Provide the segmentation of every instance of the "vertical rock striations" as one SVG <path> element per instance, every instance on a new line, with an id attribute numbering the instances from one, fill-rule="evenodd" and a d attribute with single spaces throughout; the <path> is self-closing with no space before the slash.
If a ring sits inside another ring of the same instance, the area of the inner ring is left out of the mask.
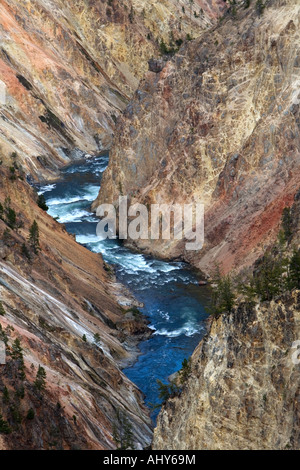
<path id="1" fill-rule="evenodd" d="M 292 355 L 296 352 L 291 347 L 294 341 L 299 340 L 300 334 L 300 291 L 294 291 L 293 293 L 270 303 L 265 303 L 252 308 L 242 304 L 229 315 L 223 315 L 213 320 L 208 334 L 196 349 L 192 357 L 192 372 L 180 396 L 169 400 L 160 413 L 154 435 L 153 449 L 183 450 L 206 449 L 238 450 L 253 449 L 300 449 L 300 365 L 292 363 Z"/>
<path id="2" fill-rule="evenodd" d="M 195 15 L 188 0 L 168 0 L 151 2 L 126 0 L 122 2 L 115 0 L 78 0 L 70 2 L 59 0 L 2 0 L 0 7 L 0 80 L 6 87 L 7 98 L 6 105 L 0 105 L 0 144 L 4 153 L 16 151 L 22 156 L 23 166 L 35 177 L 51 177 L 57 168 L 82 153 L 71 154 L 63 149 L 73 150 L 79 148 L 85 152 L 97 152 L 110 147 L 116 119 L 136 89 L 140 79 L 148 68 L 148 60 L 154 55 L 158 55 L 163 40 L 164 48 L 175 47 L 178 40 L 185 39 L 187 34 L 197 36 L 214 22 L 224 9 L 224 2 L 220 0 L 209 2 L 202 0 L 194 2 Z"/>
<path id="3" fill-rule="evenodd" d="M 239 6 L 236 14 L 230 13 L 215 27 L 203 34 L 200 38 L 185 45 L 160 73 L 149 72 L 119 121 L 109 166 L 104 176 L 99 196 L 93 207 L 102 202 L 117 202 L 120 193 L 144 204 L 204 202 L 206 215 L 205 246 L 200 253 L 186 253 L 183 242 L 138 241 L 136 246 L 151 253 L 168 257 L 181 256 L 204 271 L 209 273 L 216 258 L 222 265 L 225 271 L 250 265 L 263 250 L 265 245 L 274 239 L 283 207 L 290 204 L 297 189 L 300 173 L 299 109 L 300 51 L 299 23 L 300 19 L 299 1 L 291 0 L 284 2 L 275 0 L 268 3 L 261 16 L 252 1 L 250 8 Z"/>
<path id="4" fill-rule="evenodd" d="M 106 272 L 101 255 L 89 251 L 75 242 L 74 238 L 66 232 L 65 227 L 55 221 L 37 205 L 35 193 L 26 182 L 16 178 L 13 182 L 5 168 L 0 166 L 0 341 L 7 341 L 7 365 L 0 365 L 0 413 L 12 431 L 9 435 L 4 434 L 0 423 L 0 449 L 114 449 L 116 445 L 113 433 L 114 427 L 118 428 L 117 413 L 125 414 L 132 428 L 133 440 L 137 448 L 148 446 L 152 437 L 151 422 L 140 391 L 121 371 L 121 364 L 134 358 L 137 342 L 151 334 L 144 319 L 129 319 L 125 311 L 119 304 L 120 290 Z M 40 364 L 46 372 L 46 389 L 42 394 L 34 385 Z M 35 249 L 29 238 L 29 230 L 35 220 L 38 226 L 40 251 Z M 20 340 L 23 351 L 24 365 L 12 354 L 16 339 Z M 26 418 L 30 409 L 30 418 Z"/>

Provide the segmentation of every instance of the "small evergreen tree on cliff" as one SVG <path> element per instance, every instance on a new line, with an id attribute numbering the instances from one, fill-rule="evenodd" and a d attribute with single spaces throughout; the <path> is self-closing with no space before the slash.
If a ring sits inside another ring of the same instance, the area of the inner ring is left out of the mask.
<path id="1" fill-rule="evenodd" d="M 46 386 L 46 374 L 45 370 L 40 364 L 36 375 L 36 379 L 34 383 L 35 388 L 39 391 L 41 392 L 45 390 Z"/>
<path id="2" fill-rule="evenodd" d="M 38 203 L 38 205 L 42 210 L 46 211 L 50 208 L 47 205 L 46 200 L 43 194 L 42 194 L 40 195 L 39 195 L 37 203 Z"/>
<path id="3" fill-rule="evenodd" d="M 300 250 L 295 250 L 291 259 L 290 263 L 289 282 L 289 286 L 291 289 L 295 288 L 299 288 L 300 290 Z"/>
<path id="4" fill-rule="evenodd" d="M 186 381 L 191 372 L 191 358 L 187 359 L 183 359 L 185 360 L 182 362 L 182 369 L 181 369 L 179 374 L 180 378 L 180 383 L 183 385 Z"/>
<path id="5" fill-rule="evenodd" d="M 5 310 L 1 301 L 0 302 L 0 316 L 4 316 L 6 314 Z"/>
<path id="6" fill-rule="evenodd" d="M 34 219 L 34 221 L 30 228 L 29 233 L 29 239 L 28 239 L 30 244 L 33 249 L 34 253 L 37 254 L 40 249 L 39 240 L 39 230 L 37 222 Z"/>
<path id="7" fill-rule="evenodd" d="M 234 292 L 232 280 L 229 275 L 224 276 L 221 274 L 220 267 L 217 265 L 215 269 L 214 277 L 214 281 L 216 285 L 212 292 L 211 313 L 215 315 L 218 315 L 224 312 L 230 313 L 234 306 L 236 296 Z"/>
<path id="8" fill-rule="evenodd" d="M 113 427 L 113 438 L 117 446 L 118 450 L 134 450 L 134 444 L 133 439 L 132 426 L 129 421 L 125 414 L 118 409 L 116 411 L 116 418 Z"/>
<path id="9" fill-rule="evenodd" d="M 10 427 L 7 421 L 4 420 L 0 412 L 0 434 L 10 434 L 12 432 Z"/>
<path id="10" fill-rule="evenodd" d="M 19 338 L 16 338 L 12 345 L 12 349 L 11 356 L 13 360 L 17 361 L 18 366 L 18 370 L 20 375 L 21 380 L 24 380 L 26 376 L 25 373 L 25 367 L 23 353 L 23 349 L 21 345 L 21 342 Z"/>
<path id="11" fill-rule="evenodd" d="M 97 345 L 99 345 L 101 340 L 101 338 L 99 334 L 97 332 L 95 335 L 94 333 L 94 336 L 93 340 L 94 338 L 94 343 Z"/>

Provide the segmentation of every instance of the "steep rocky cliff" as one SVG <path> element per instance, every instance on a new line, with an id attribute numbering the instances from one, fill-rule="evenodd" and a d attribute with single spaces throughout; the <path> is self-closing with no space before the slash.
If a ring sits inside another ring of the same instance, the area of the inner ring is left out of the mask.
<path id="1" fill-rule="evenodd" d="M 254 299 L 250 302 L 238 300 L 231 312 L 211 317 L 207 334 L 192 355 L 191 368 L 180 395 L 169 400 L 160 413 L 154 435 L 153 449 L 296 449 L 300 449 L 300 365 L 299 354 L 300 320 L 300 270 L 300 192 L 298 190 L 290 214 L 288 243 L 284 244 L 284 259 L 288 259 L 298 249 L 297 280 L 294 288 L 284 289 L 270 301 Z M 254 271 L 258 272 L 265 256 L 256 261 Z M 275 245 L 274 257 L 279 246 Z M 277 282 L 273 277 L 272 286 Z"/>
<path id="2" fill-rule="evenodd" d="M 299 32 L 300 6 L 297 0 L 273 0 L 267 2 L 261 13 L 255 2 L 250 2 L 250 7 L 245 9 L 245 2 L 238 2 L 218 25 L 203 34 L 200 38 L 185 45 L 160 73 L 149 72 L 119 122 L 108 168 L 103 179 L 100 193 L 94 207 L 103 202 L 117 202 L 119 194 L 128 195 L 132 202 L 138 201 L 148 205 L 152 203 L 181 203 L 203 202 L 205 206 L 205 246 L 200 252 L 185 252 L 185 242 L 136 241 L 138 248 L 161 256 L 182 257 L 208 274 L 216 260 L 228 271 L 250 265 L 275 237 L 283 207 L 290 204 L 297 189 L 300 174 L 299 141 L 299 119 L 300 41 Z"/>
<path id="3" fill-rule="evenodd" d="M 145 320 L 134 315 L 129 309 L 137 304 L 111 276 L 101 257 L 78 245 L 72 237 L 37 205 L 37 196 L 28 183 L 56 178 L 60 167 L 87 153 L 97 153 L 110 147 L 117 117 L 126 106 L 147 69 L 150 57 L 169 53 L 192 37 L 197 37 L 214 24 L 227 8 L 223 0 L 165 0 L 152 2 L 129 0 L 79 0 L 68 2 L 57 0 L 0 0 L 0 326 L 0 340 L 6 343 L 7 363 L 0 366 L 0 449 L 113 449 L 116 445 L 116 433 L 132 429 L 134 445 L 138 449 L 150 444 L 152 433 L 149 413 L 144 406 L 141 392 L 121 373 L 121 367 L 135 358 L 137 342 L 151 334 Z M 28 239 L 34 219 L 38 226 L 40 250 Z"/>
<path id="4" fill-rule="evenodd" d="M 292 357 L 296 350 L 292 348 L 293 342 L 300 339 L 300 291 L 295 291 L 273 302 L 257 305 L 254 309 L 242 304 L 229 315 L 223 315 L 212 321 L 209 333 L 196 349 L 192 357 L 192 372 L 180 396 L 169 400 L 160 414 L 154 436 L 153 449 L 240 449 L 299 449 L 300 445 L 300 365 L 293 362 Z"/>
<path id="5" fill-rule="evenodd" d="M 151 438 L 151 422 L 143 403 L 143 398 L 137 387 L 128 380 L 120 370 L 120 365 L 134 358 L 137 342 L 149 335 L 146 322 L 125 312 L 135 303 L 106 272 L 101 256 L 90 252 L 76 243 L 72 236 L 37 205 L 37 196 L 28 183 L 21 179 L 18 170 L 14 179 L 5 168 L 0 167 L 0 341 L 7 339 L 7 364 L 0 367 L 0 449 L 115 449 L 113 434 L 114 426 L 118 427 L 117 413 L 123 413 L 131 424 L 136 448 L 149 445 Z M 46 372 L 46 389 L 42 394 L 34 385 L 40 364 Z M 38 225 L 40 250 L 36 250 L 33 241 L 29 241 L 29 230 L 35 219 Z M 24 367 L 20 368 L 20 360 L 12 355 L 14 342 L 19 337 L 23 351 Z M 11 433 L 5 437 L 1 423 L 1 419 L 8 423 Z M 31 418 L 26 417 L 31 409 Z"/>
<path id="6" fill-rule="evenodd" d="M 6 104 L 1 104 L 0 141 L 3 153 L 8 154 L 17 151 L 22 159 L 22 164 L 32 176 L 50 178 L 58 167 L 84 152 L 96 152 L 110 147 L 117 116 L 125 107 L 148 67 L 147 61 L 153 55 L 158 55 L 162 40 L 167 47 L 179 40 L 185 40 L 186 35 L 198 36 L 215 21 L 225 8 L 223 0 L 196 0 L 192 7 L 188 0 L 140 1 L 126 0 L 122 2 L 115 0 L 79 0 L 68 2 L 57 0 L 1 0 L 0 5 L 0 92 L 6 87 Z"/>

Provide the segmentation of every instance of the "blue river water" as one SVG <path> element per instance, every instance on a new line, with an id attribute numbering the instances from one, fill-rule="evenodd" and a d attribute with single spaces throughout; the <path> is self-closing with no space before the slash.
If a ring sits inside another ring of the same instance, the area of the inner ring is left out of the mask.
<path id="1" fill-rule="evenodd" d="M 140 344 L 141 354 L 135 364 L 122 371 L 145 393 L 145 401 L 148 406 L 159 404 L 157 378 L 167 383 L 169 376 L 180 369 L 184 359 L 189 357 L 205 333 L 205 321 L 208 315 L 205 308 L 209 300 L 209 294 L 206 288 L 199 287 L 196 273 L 183 262 L 166 262 L 132 252 L 116 240 L 100 241 L 96 235 L 96 226 L 99 221 L 90 210 L 91 203 L 97 196 L 102 175 L 108 163 L 108 155 L 88 159 L 75 164 L 63 170 L 62 179 L 55 183 L 39 187 L 39 194 L 44 194 L 49 208 L 48 213 L 66 226 L 67 231 L 76 235 L 77 242 L 85 246 L 90 250 L 102 254 L 105 261 L 114 265 L 118 280 L 130 288 L 138 300 L 144 304 L 142 311 L 148 318 L 154 333 L 150 339 Z M 157 408 L 152 414 L 154 420 L 158 412 Z"/>

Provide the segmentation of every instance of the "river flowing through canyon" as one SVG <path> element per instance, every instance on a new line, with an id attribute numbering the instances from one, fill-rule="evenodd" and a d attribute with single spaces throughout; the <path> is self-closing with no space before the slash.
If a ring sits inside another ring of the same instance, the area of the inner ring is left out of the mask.
<path id="1" fill-rule="evenodd" d="M 97 196 L 102 175 L 108 163 L 108 155 L 103 155 L 79 162 L 63 170 L 61 179 L 54 183 L 39 187 L 39 194 L 44 194 L 48 207 L 48 213 L 66 226 L 67 231 L 75 235 L 78 242 L 94 252 L 101 253 L 105 261 L 114 267 L 118 281 L 124 284 L 144 306 L 141 311 L 149 320 L 153 334 L 151 338 L 141 343 L 139 347 L 141 353 L 135 363 L 122 371 L 145 393 L 145 401 L 149 408 L 160 403 L 157 379 L 167 383 L 168 377 L 180 369 L 184 359 L 189 357 L 205 333 L 205 321 L 208 315 L 205 308 L 209 299 L 209 291 L 204 287 L 199 287 L 197 275 L 187 264 L 180 262 L 165 262 L 142 254 L 134 253 L 116 240 L 101 241 L 96 234 L 96 227 L 99 220 L 90 210 L 91 203 Z M 158 407 L 152 411 L 153 420 L 157 417 Z"/>

